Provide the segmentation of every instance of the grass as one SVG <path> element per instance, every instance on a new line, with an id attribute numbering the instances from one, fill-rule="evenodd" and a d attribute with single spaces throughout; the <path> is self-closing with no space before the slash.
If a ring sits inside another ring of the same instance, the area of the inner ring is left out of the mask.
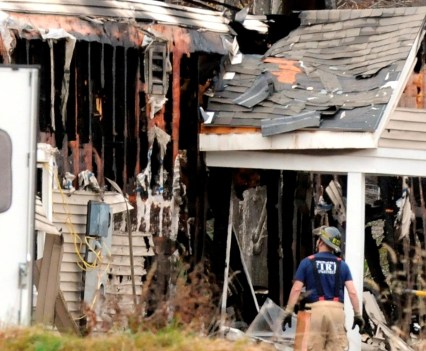
<path id="1" fill-rule="evenodd" d="M 252 339 L 247 338 L 231 341 L 223 338 L 204 335 L 217 335 L 218 297 L 220 292 L 205 266 L 197 265 L 190 272 L 185 264 L 176 267 L 173 293 L 166 297 L 154 299 L 158 294 L 154 277 L 156 270 L 155 264 L 147 277 L 141 297 L 141 302 L 132 312 L 125 312 L 117 306 L 114 316 L 118 321 L 105 329 L 98 329 L 96 314 L 92 311 L 86 315 L 87 319 L 86 327 L 82 331 L 84 336 L 62 334 L 49 328 L 41 326 L 21 327 L 0 327 L 0 351 L 181 351 L 263 351 L 276 350 L 272 344 L 257 342 Z"/>
<path id="2" fill-rule="evenodd" d="M 261 343 L 256 343 L 248 339 L 242 339 L 234 342 L 219 338 L 210 338 L 199 336 L 176 329 L 172 328 L 167 328 L 156 333 L 148 332 L 141 332 L 137 333 L 123 332 L 99 336 L 80 337 L 68 335 L 61 335 L 53 331 L 44 329 L 40 327 L 19 328 L 16 327 L 0 330 L 0 350 L 5 351 L 137 351 L 233 351 L 264 351 L 275 350 L 272 345 Z"/>

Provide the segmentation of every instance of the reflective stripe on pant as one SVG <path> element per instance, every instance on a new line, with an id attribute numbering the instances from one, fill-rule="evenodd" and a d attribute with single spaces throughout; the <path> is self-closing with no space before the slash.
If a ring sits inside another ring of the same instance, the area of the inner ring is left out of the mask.
<path id="1" fill-rule="evenodd" d="M 348 350 L 348 340 L 345 325 L 344 307 L 343 303 L 331 301 L 319 301 L 308 305 L 311 309 L 311 315 L 308 344 L 308 350 L 317 351 L 341 351 Z"/>

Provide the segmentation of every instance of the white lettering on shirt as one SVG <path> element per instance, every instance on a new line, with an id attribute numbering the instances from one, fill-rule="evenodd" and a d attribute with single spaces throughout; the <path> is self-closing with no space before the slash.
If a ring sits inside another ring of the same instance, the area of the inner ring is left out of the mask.
<path id="1" fill-rule="evenodd" d="M 324 261 L 317 260 L 316 263 L 318 273 L 323 274 L 335 274 L 336 272 L 337 265 L 336 262 Z"/>

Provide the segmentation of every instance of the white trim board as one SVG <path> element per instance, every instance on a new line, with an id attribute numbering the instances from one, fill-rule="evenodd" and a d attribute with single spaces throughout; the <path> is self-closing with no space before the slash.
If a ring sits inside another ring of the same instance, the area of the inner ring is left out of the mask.
<path id="1" fill-rule="evenodd" d="M 341 173 L 356 172 L 368 174 L 387 175 L 403 175 L 418 176 L 422 177 L 426 176 L 426 151 L 420 150 L 405 150 L 381 148 L 379 149 L 355 150 L 322 150 L 266 152 L 267 151 L 224 151 L 206 152 L 206 164 L 210 167 L 218 167 L 241 168 L 286 170 L 311 171 L 323 173 Z"/>
<path id="2" fill-rule="evenodd" d="M 303 150 L 309 149 L 313 150 L 324 149 L 344 149 L 377 148 L 377 143 L 373 133 L 363 132 L 340 132 L 311 130 L 312 131 L 297 131 L 290 133 L 285 133 L 268 137 L 263 137 L 261 133 L 226 134 L 222 135 L 214 134 L 200 134 L 200 151 L 223 151 L 227 150 L 231 151 L 242 150 Z"/>

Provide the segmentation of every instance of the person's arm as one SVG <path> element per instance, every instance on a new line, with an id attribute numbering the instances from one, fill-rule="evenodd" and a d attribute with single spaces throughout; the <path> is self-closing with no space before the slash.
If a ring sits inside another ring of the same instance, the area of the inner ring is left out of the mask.
<path id="1" fill-rule="evenodd" d="M 296 304 L 297 303 L 303 287 L 304 285 L 302 281 L 296 280 L 295 280 L 291 289 L 287 305 L 285 310 L 281 317 L 282 318 L 278 320 L 279 322 L 275 325 L 274 329 L 274 333 L 278 331 L 278 328 L 282 326 L 285 330 L 287 323 L 290 328 L 291 328 L 292 324 L 292 315 L 294 311 L 294 308 Z"/>
<path id="2" fill-rule="evenodd" d="M 353 330 L 357 325 L 359 328 L 359 332 L 364 334 L 364 330 L 365 322 L 362 316 L 362 314 L 360 308 L 360 304 L 356 290 L 354 284 L 352 280 L 348 280 L 345 282 L 345 286 L 348 292 L 349 297 L 354 311 L 354 318 L 352 328 Z"/>
<path id="3" fill-rule="evenodd" d="M 348 280 L 345 282 L 345 286 L 347 290 L 355 315 L 361 315 L 360 306 L 360 305 L 356 289 L 354 284 L 352 280 Z"/>
<path id="4" fill-rule="evenodd" d="M 298 301 L 304 285 L 302 281 L 296 280 L 293 285 L 291 290 L 286 308 L 286 311 L 290 312 L 294 312 L 294 308 Z"/>

